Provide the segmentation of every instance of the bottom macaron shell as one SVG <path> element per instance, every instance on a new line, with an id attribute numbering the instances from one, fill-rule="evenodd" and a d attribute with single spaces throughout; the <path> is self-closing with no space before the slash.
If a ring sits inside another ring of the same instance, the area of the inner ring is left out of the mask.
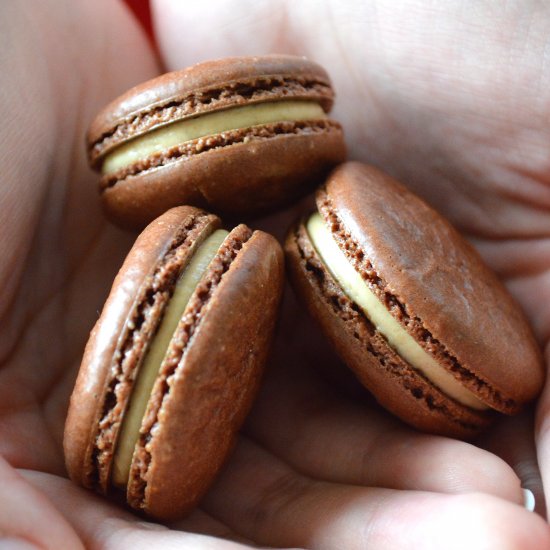
<path id="1" fill-rule="evenodd" d="M 302 225 L 292 229 L 288 236 L 285 248 L 287 256 L 289 273 L 293 287 L 345 363 L 350 367 L 361 382 L 375 397 L 380 404 L 408 423 L 422 430 L 443 435 L 464 438 L 472 437 L 489 424 L 494 416 L 491 412 L 481 413 L 468 408 L 447 397 L 404 361 L 391 349 L 383 337 L 375 331 L 373 326 L 344 293 L 325 268 L 310 242 Z"/>
<path id="2" fill-rule="evenodd" d="M 244 245 L 221 280 L 201 315 L 200 324 L 191 339 L 172 379 L 158 416 L 158 421 L 151 431 L 147 447 L 150 457 L 143 479 L 144 498 L 139 506 L 149 514 L 165 521 L 180 517 L 192 508 L 209 486 L 231 449 L 238 429 L 250 407 L 257 390 L 262 368 L 269 346 L 282 290 L 283 274 L 283 260 L 280 248 L 273 238 L 263 232 L 255 232 Z M 136 498 L 129 487 L 128 500 Z"/>
<path id="3" fill-rule="evenodd" d="M 104 208 L 108 217 L 119 224 L 131 228 L 140 228 L 160 214 L 174 206 L 187 204 L 210 209 L 219 214 L 231 217 L 244 216 L 250 218 L 251 211 L 256 216 L 276 209 L 305 194 L 313 188 L 331 167 L 345 159 L 345 147 L 340 126 L 334 126 L 325 131 L 271 137 L 254 141 L 229 145 L 168 162 L 164 165 L 129 176 L 105 188 L 101 195 Z"/>
<path id="4" fill-rule="evenodd" d="M 126 404 L 145 343 L 157 329 L 158 309 L 164 302 L 162 296 L 150 303 L 149 291 L 152 282 L 159 274 L 159 266 L 163 266 L 163 259 L 181 247 L 184 258 L 198 247 L 206 237 L 219 227 L 220 219 L 191 207 L 181 207 L 170 211 L 150 225 L 136 240 L 117 276 L 99 319 L 91 332 L 73 392 L 65 426 L 64 451 L 67 470 L 71 479 L 88 488 L 94 488 L 103 494 L 108 492 L 111 465 L 120 419 Z M 139 327 L 129 328 L 128 320 Z M 107 404 L 112 400 L 117 403 L 115 407 Z M 131 336 L 137 329 L 139 333 L 137 337 Z M 116 414 L 112 418 L 110 412 L 114 409 Z M 158 293 L 166 295 L 167 289 Z M 132 345 L 134 340 L 141 345 Z"/>

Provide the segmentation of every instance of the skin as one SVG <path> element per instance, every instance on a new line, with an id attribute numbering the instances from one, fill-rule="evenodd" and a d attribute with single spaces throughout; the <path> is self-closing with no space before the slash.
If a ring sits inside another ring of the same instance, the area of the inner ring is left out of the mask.
<path id="1" fill-rule="evenodd" d="M 0 258 L 0 542 L 23 548 L 243 548 L 251 545 L 328 548 L 457 548 L 534 549 L 550 547 L 550 531 L 544 519 L 521 508 L 520 481 L 534 490 L 541 515 L 545 509 L 537 456 L 544 482 L 550 483 L 550 388 L 545 389 L 534 412 L 504 420 L 474 445 L 414 432 L 377 408 L 325 347 L 315 328 L 287 292 L 278 339 L 262 392 L 227 467 L 195 513 L 175 526 L 154 525 L 70 483 L 65 477 L 61 448 L 64 415 L 85 340 L 133 237 L 105 223 L 98 208 L 95 177 L 86 166 L 82 135 L 97 109 L 129 87 L 161 71 L 151 47 L 123 5 L 112 2 L 0 2 L 0 67 L 2 71 L 0 217 L 3 221 Z M 161 61 L 168 70 L 213 57 L 274 51 L 307 55 L 322 63 L 333 77 L 339 97 L 334 116 L 344 124 L 351 157 L 373 163 L 399 177 L 448 216 L 479 249 L 524 307 L 548 359 L 550 266 L 549 111 L 550 70 L 544 50 L 550 28 L 550 9 L 537 1 L 497 2 L 286 2 L 248 1 L 196 3 L 157 0 L 153 5 Z M 281 236 L 298 207 L 259 223 Z"/>

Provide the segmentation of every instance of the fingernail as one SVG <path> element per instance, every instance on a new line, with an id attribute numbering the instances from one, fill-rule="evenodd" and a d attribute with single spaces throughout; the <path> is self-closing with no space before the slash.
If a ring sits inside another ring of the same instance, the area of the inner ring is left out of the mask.
<path id="1" fill-rule="evenodd" d="M 528 489 L 523 488 L 524 502 L 524 506 L 528 511 L 533 512 L 535 508 L 535 497 L 532 491 Z"/>

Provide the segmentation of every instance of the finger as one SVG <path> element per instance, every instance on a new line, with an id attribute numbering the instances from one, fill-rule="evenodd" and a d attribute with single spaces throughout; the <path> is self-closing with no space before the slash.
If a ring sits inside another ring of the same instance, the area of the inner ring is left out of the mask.
<path id="1" fill-rule="evenodd" d="M 550 380 L 548 376 L 543 391 L 538 401 L 535 419 L 535 440 L 537 451 L 537 456 L 544 489 L 545 497 L 546 510 L 549 510 L 550 502 Z M 547 345 L 545 351 L 546 365 L 550 364 L 550 345 Z"/>
<path id="2" fill-rule="evenodd" d="M 535 497 L 536 510 L 541 516 L 546 517 L 546 509 L 541 474 L 538 466 L 534 435 L 534 415 L 532 410 L 528 410 L 520 415 L 513 417 L 504 417 L 489 431 L 478 439 L 476 443 L 506 461 L 516 473 L 521 481 L 522 487 L 531 491 Z"/>
<path id="3" fill-rule="evenodd" d="M 237 534 L 226 525 L 219 521 L 200 509 L 194 509 L 188 516 L 169 525 L 172 528 L 181 531 L 186 531 L 198 534 L 210 535 L 208 536 L 229 540 L 247 545 L 253 544 L 252 542 Z"/>
<path id="4" fill-rule="evenodd" d="M 3 80 L 3 97 L 0 108 L 3 123 L 0 156 L 5 166 L 0 194 L 0 208 L 6 228 L 6 238 L 0 242 L 0 252 L 4 260 L 0 266 L 0 317 L 13 318 L 16 312 L 7 315 L 19 290 L 26 299 L 24 313 L 11 321 L 18 325 L 6 332 L 10 337 L 31 318 L 30 306 L 43 307 L 51 300 L 55 289 L 61 286 L 67 271 L 72 273 L 87 254 L 103 221 L 99 211 L 96 180 L 87 166 L 83 137 L 87 126 L 98 109 L 131 86 L 157 73 L 154 56 L 137 27 L 120 4 L 101 0 L 91 5 L 66 1 L 37 4 L 33 9 L 25 9 L 21 3 L 0 3 L 0 36 L 11 45 L 10 55 L 0 57 L 0 67 L 6 76 Z M 29 261 L 35 261 L 40 268 L 23 288 L 19 288 L 21 275 Z M 5 356 L 14 344 L 11 337 L 1 341 L 0 355 Z M 57 259 L 61 254 L 68 255 L 53 268 L 47 269 L 52 257 Z M 55 224 L 65 222 L 61 230 L 54 232 Z"/>
<path id="5" fill-rule="evenodd" d="M 97 110 L 127 88 L 158 72 L 154 54 L 121 2 L 98 1 L 93 3 L 61 1 L 36 3 L 31 9 L 23 2 L 0 2 L 0 37 L 10 45 L 10 55 L 0 55 L 0 70 L 3 75 L 1 108 L 0 159 L 4 167 L 0 189 L 0 215 L 5 228 L 0 245 L 0 453 L 19 466 L 61 473 L 64 467 L 59 445 L 70 385 L 74 380 L 74 370 L 88 334 L 121 259 L 129 247 L 130 238 L 110 226 L 101 214 L 96 179 L 87 165 L 83 141 L 86 128 Z M 42 452 L 31 452 L 29 442 Z"/>
<path id="6" fill-rule="evenodd" d="M 256 406 L 247 423 L 246 432 L 256 441 L 302 473 L 317 479 L 350 484 L 401 489 L 424 490 L 452 493 L 484 492 L 518 503 L 523 503 L 523 494 L 518 477 L 507 463 L 491 453 L 464 442 L 420 433 L 405 426 L 382 411 L 346 401 L 331 391 L 310 370 L 294 368 L 290 373 L 288 368 L 271 369 Z"/>
<path id="7" fill-rule="evenodd" d="M 550 239 L 541 235 L 535 238 L 527 238 L 504 240 L 496 240 L 476 238 L 469 238 L 487 263 L 506 283 L 508 289 L 526 313 L 536 337 L 541 344 L 550 340 L 550 308 L 546 307 L 546 297 L 550 295 Z M 543 210 L 546 216 L 548 211 Z"/>
<path id="8" fill-rule="evenodd" d="M 410 548 L 437 549 L 489 548 L 508 549 L 541 549 L 550 544 L 550 529 L 540 517 L 525 510 L 521 507 L 491 496 L 478 494 L 456 495 L 360 487 L 315 481 L 297 473 L 280 461 L 249 441 L 242 439 L 224 473 L 204 501 L 205 509 L 235 530 L 261 544 L 276 546 L 297 546 L 307 548 L 327 548 L 405 550 Z"/>
<path id="9" fill-rule="evenodd" d="M 175 531 L 162 525 L 142 520 L 102 498 L 73 484 L 69 480 L 48 474 L 26 470 L 21 474 L 33 485 L 48 496 L 62 514 L 68 519 L 87 547 L 116 548 L 130 548 L 138 550 L 164 549 L 215 550 L 243 550 L 249 546 L 207 535 Z M 57 548 L 72 548 L 72 546 L 60 544 Z M 192 527 L 193 522 L 189 521 L 186 526 Z"/>
<path id="10" fill-rule="evenodd" d="M 25 548 L 25 544 L 31 547 L 38 547 L 47 549 L 68 548 L 80 549 L 84 548 L 76 533 L 66 520 L 54 507 L 45 495 L 35 489 L 15 470 L 4 459 L 0 458 L 0 538 L 0 546 L 9 548 L 12 543 L 14 548 Z"/>

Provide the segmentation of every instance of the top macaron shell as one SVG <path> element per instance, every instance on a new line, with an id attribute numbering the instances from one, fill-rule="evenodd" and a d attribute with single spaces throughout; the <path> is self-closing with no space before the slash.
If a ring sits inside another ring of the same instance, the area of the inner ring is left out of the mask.
<path id="1" fill-rule="evenodd" d="M 521 405 L 535 397 L 540 390 L 544 376 L 540 351 L 523 313 L 495 275 L 484 264 L 474 249 L 465 242 L 451 225 L 436 212 L 394 180 L 373 168 L 356 163 L 348 163 L 335 169 L 324 188 L 317 196 L 319 211 L 328 224 L 339 227 L 340 233 L 335 235 L 340 247 L 358 271 L 375 273 L 383 292 L 396 298 L 411 319 L 419 320 L 432 337 L 436 339 L 457 362 L 453 374 L 476 395 L 496 410 L 507 413 L 517 412 Z M 362 257 L 353 256 L 346 250 L 348 238 L 362 251 Z"/>
<path id="2" fill-rule="evenodd" d="M 102 200 L 108 216 L 121 226 L 140 227 L 170 207 L 181 204 L 207 207 L 217 213 L 242 216 L 256 215 L 276 208 L 303 194 L 331 167 L 345 159 L 345 148 L 341 127 L 334 121 L 324 119 L 312 124 L 287 124 L 285 128 L 258 130 L 252 135 L 237 130 L 218 134 L 211 139 L 201 138 L 192 141 L 184 152 L 170 153 L 169 161 L 165 161 L 162 155 L 154 155 L 133 168 L 102 176 L 100 184 Z M 237 106 L 292 99 L 316 101 L 327 113 L 331 108 L 334 96 L 327 73 L 317 64 L 300 57 L 275 55 L 259 57 L 230 58 L 198 64 L 185 70 L 169 73 L 135 87 L 103 109 L 92 123 L 88 133 L 88 148 L 90 164 L 98 170 L 105 155 L 121 144 L 169 123 Z"/>
<path id="3" fill-rule="evenodd" d="M 240 225 L 251 234 L 230 264 L 200 313 L 200 318 L 169 385 L 170 393 L 166 400 L 160 383 L 155 385 L 151 399 L 162 402 L 157 421 L 147 444 L 150 462 L 141 482 L 139 467 L 132 467 L 127 499 L 132 505 L 159 519 L 167 520 L 180 517 L 195 505 L 210 483 L 231 449 L 236 432 L 250 406 L 257 389 L 275 321 L 283 282 L 282 251 L 272 237 L 260 231 L 252 232 Z M 102 492 L 109 492 L 109 478 L 116 437 L 105 459 L 104 474 L 98 473 L 97 460 L 98 424 L 113 403 L 105 399 L 113 386 L 113 369 L 122 353 L 121 346 L 128 335 L 156 268 L 170 250 L 176 236 L 185 224 L 196 229 L 197 238 L 190 248 L 195 248 L 220 225 L 219 219 L 191 207 L 179 207 L 171 210 L 154 222 L 140 235 L 116 278 L 111 292 L 88 343 L 72 397 L 65 429 L 64 446 L 67 469 L 71 478 L 86 487 L 94 487 Z M 146 335 L 136 343 L 146 349 L 150 338 Z M 114 407 L 123 415 L 125 406 L 122 402 Z M 136 481 L 143 487 L 135 491 Z M 230 234 L 239 234 L 239 227 Z M 122 389 L 123 395 L 132 390 Z"/>
<path id="4" fill-rule="evenodd" d="M 232 106 L 273 100 L 280 96 L 279 92 L 273 97 L 268 88 L 265 94 L 251 99 L 239 94 L 227 94 L 215 97 L 216 92 L 222 93 L 234 87 L 238 90 L 237 86 L 253 85 L 259 79 L 281 78 L 300 79 L 319 83 L 314 90 L 298 90 L 291 94 L 293 98 L 302 99 L 318 98 L 326 113 L 331 110 L 334 98 L 329 76 L 324 69 L 317 64 L 302 57 L 279 55 L 268 55 L 260 57 L 235 57 L 203 62 L 182 70 L 170 72 L 135 86 L 103 108 L 92 122 L 87 134 L 87 141 L 90 146 L 89 154 L 94 166 L 99 156 L 99 148 L 94 152 L 94 146 L 112 133 L 115 128 L 124 124 L 137 126 L 131 137 L 135 137 L 146 132 L 149 126 L 142 120 L 134 120 L 141 115 L 148 114 L 172 104 L 180 104 L 194 96 L 210 94 L 214 99 L 209 98 L 206 102 L 189 103 L 176 118 L 179 120 L 201 113 L 211 112 Z M 115 143 L 111 143 L 111 147 L 101 148 L 101 154 L 106 153 Z M 122 143 L 126 139 L 121 135 L 116 144 Z M 156 120 L 154 126 L 162 124 L 163 120 Z M 170 118 L 165 124 L 174 120 Z"/>

